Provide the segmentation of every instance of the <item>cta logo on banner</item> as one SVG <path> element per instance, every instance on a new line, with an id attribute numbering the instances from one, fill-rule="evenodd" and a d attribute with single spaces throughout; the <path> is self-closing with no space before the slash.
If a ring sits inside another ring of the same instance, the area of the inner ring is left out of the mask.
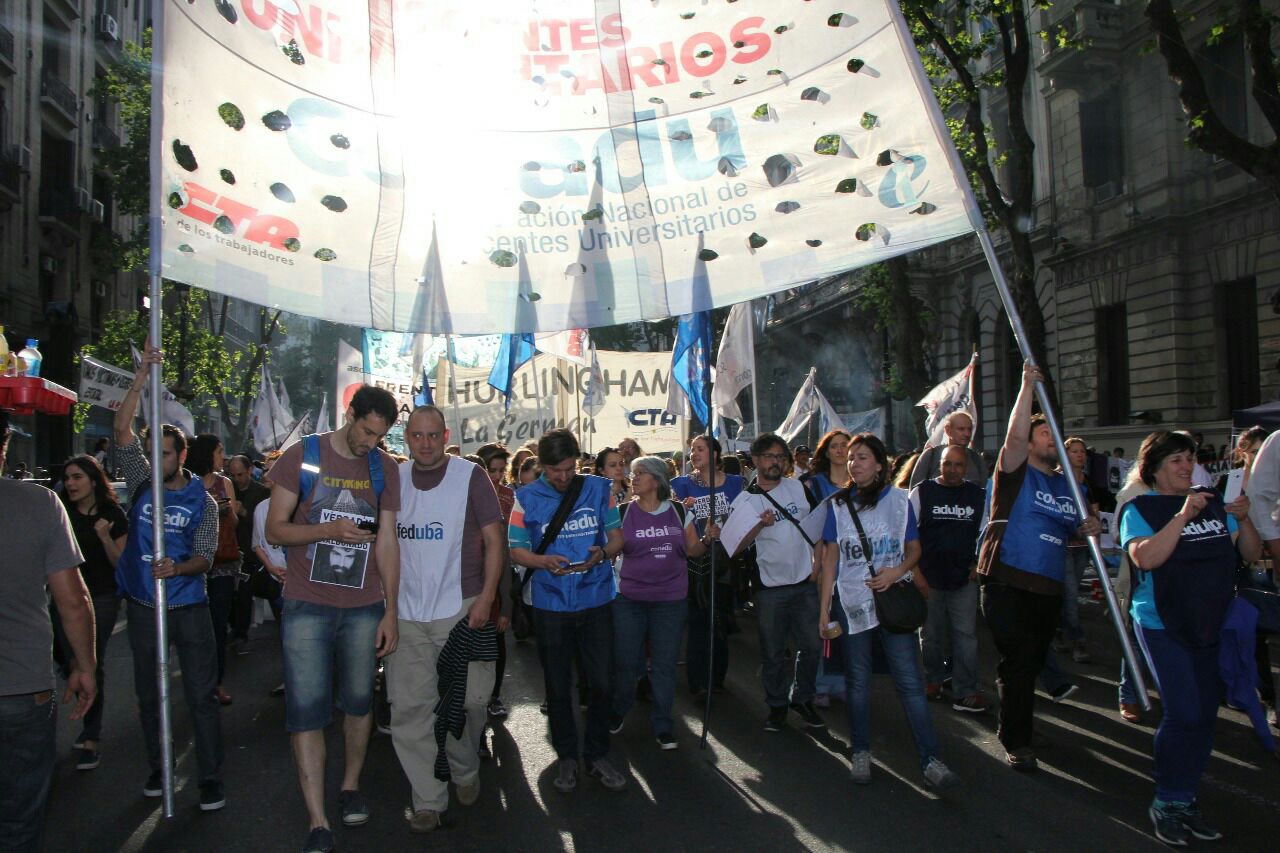
<path id="1" fill-rule="evenodd" d="M 646 0 L 541 0 L 533 5 L 466 1 L 354 3 L 337 0 L 182 2 L 156 4 L 163 16 L 157 60 L 163 71 L 153 210 L 163 219 L 161 265 L 165 277 L 305 315 L 378 329 L 460 334 L 553 332 L 693 313 L 750 299 L 969 233 L 977 221 L 941 117 L 896 3 L 885 0 L 676 4 Z M 699 263 L 704 263 L 707 287 L 692 287 Z"/>
<path id="2" fill-rule="evenodd" d="M 552 428 L 568 428 L 577 435 L 584 451 L 594 452 L 606 446 L 616 446 L 624 436 L 635 438 L 646 452 L 675 451 L 682 447 L 683 420 L 665 413 L 669 382 L 670 354 L 596 351 L 604 396 L 603 405 L 592 415 L 590 401 L 592 368 L 540 355 L 513 374 L 511 407 L 504 412 L 503 394 L 488 384 L 489 370 L 481 368 L 456 368 L 457 398 L 446 397 L 449 386 L 443 363 L 439 369 L 437 405 L 443 410 L 451 433 L 451 442 L 460 444 L 465 455 L 485 443 L 497 441 L 512 447 L 536 439 Z"/>

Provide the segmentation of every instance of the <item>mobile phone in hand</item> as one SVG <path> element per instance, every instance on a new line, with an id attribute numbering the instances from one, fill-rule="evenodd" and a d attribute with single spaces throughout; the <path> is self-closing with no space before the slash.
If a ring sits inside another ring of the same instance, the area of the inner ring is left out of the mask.
<path id="1" fill-rule="evenodd" d="M 376 534 L 379 528 L 379 524 L 376 521 L 365 519 L 357 521 L 356 525 L 359 529 Z"/>

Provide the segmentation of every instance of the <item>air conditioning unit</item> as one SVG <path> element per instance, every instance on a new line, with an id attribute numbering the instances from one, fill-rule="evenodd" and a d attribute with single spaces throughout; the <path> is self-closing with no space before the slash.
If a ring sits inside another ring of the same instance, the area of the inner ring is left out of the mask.
<path id="1" fill-rule="evenodd" d="M 75 188 L 76 207 L 82 212 L 87 214 L 91 212 L 91 208 L 94 200 L 89 190 L 84 188 Z"/>
<path id="2" fill-rule="evenodd" d="M 40 269 L 42 273 L 52 274 L 56 274 L 58 265 L 56 258 L 43 254 L 40 258 Z"/>
<path id="3" fill-rule="evenodd" d="M 105 41 L 119 41 L 119 23 L 114 17 L 108 14 L 103 14 L 98 16 L 97 25 L 97 31 L 98 37 Z"/>
<path id="4" fill-rule="evenodd" d="M 89 212 L 94 222 L 103 223 L 105 216 L 105 206 L 101 201 L 95 200 L 91 200 Z"/>
<path id="5" fill-rule="evenodd" d="M 1122 181 L 1107 181 L 1097 186 L 1093 187 L 1093 199 L 1095 203 L 1101 203 L 1114 199 L 1123 193 L 1124 187 Z"/>
<path id="6" fill-rule="evenodd" d="M 29 147 L 21 145 L 14 145 L 10 151 L 10 161 L 18 167 L 22 172 L 31 172 L 31 165 L 32 153 Z"/>

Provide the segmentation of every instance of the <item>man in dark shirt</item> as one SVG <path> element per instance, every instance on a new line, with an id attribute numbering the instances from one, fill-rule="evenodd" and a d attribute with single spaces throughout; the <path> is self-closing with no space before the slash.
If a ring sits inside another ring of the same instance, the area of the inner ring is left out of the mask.
<path id="1" fill-rule="evenodd" d="M 258 504 L 270 497 L 270 489 L 252 478 L 252 464 L 247 456 L 239 455 L 229 458 L 226 464 L 226 474 L 232 480 L 237 504 L 237 520 L 236 531 L 238 543 L 243 559 L 242 572 L 247 577 L 264 570 L 252 546 L 254 510 Z M 251 622 L 253 598 L 251 585 L 243 581 L 238 584 L 233 604 L 231 618 L 233 635 L 232 647 L 240 655 L 248 652 L 248 632 Z"/>
<path id="2" fill-rule="evenodd" d="M 978 690 L 976 620 L 977 612 L 976 545 L 985 515 L 985 490 L 965 480 L 968 456 L 964 447 L 951 444 L 942 451 L 941 477 L 925 481 L 910 491 L 910 499 L 916 515 L 922 550 L 920 568 L 929 585 L 928 616 L 922 632 L 921 642 L 926 678 L 926 691 L 930 698 L 940 698 L 948 646 L 952 665 L 952 694 L 954 710 L 976 713 L 986 711 L 990 701 Z"/>

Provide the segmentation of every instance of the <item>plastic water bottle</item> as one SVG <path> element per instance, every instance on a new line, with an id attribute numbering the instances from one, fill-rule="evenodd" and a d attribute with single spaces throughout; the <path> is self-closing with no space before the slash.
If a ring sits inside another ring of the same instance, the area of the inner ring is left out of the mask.
<path id="1" fill-rule="evenodd" d="M 38 348 L 38 339 L 27 339 L 26 346 L 19 354 L 19 357 L 25 361 L 26 365 L 26 375 L 30 377 L 39 377 L 42 360 L 42 356 Z"/>

